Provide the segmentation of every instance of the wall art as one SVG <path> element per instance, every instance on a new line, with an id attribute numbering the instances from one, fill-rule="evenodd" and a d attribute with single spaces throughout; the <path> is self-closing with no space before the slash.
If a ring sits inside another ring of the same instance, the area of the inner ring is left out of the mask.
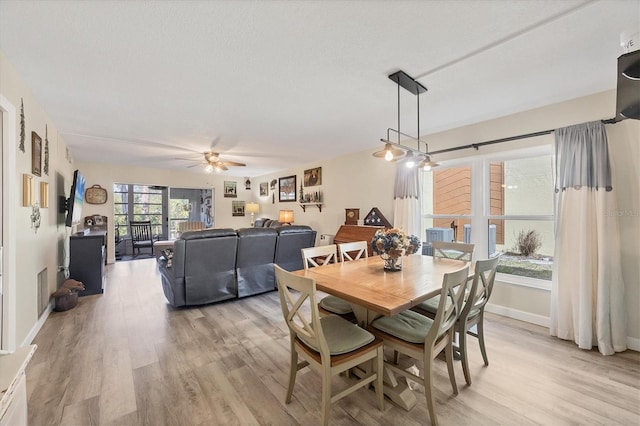
<path id="1" fill-rule="evenodd" d="M 305 187 L 310 186 L 322 185 L 322 170 L 321 166 L 316 168 L 310 169 L 304 171 L 304 179 L 303 179 Z"/>
<path id="2" fill-rule="evenodd" d="M 296 175 L 291 176 L 279 178 L 279 202 L 285 202 L 296 201 Z"/>
<path id="3" fill-rule="evenodd" d="M 48 131 L 48 127 L 46 124 L 45 131 L 45 135 L 44 156 L 44 161 L 43 170 L 46 176 L 50 175 L 49 174 L 49 152 Z"/>
<path id="4" fill-rule="evenodd" d="M 46 182 L 40 182 L 40 207 L 43 208 L 48 208 L 49 206 L 48 187 L 48 183 Z"/>
<path id="5" fill-rule="evenodd" d="M 23 174 L 23 207 L 31 207 L 34 203 L 34 183 L 33 176 L 27 174 Z"/>
<path id="6" fill-rule="evenodd" d="M 268 196 L 268 182 L 264 182 L 259 184 L 260 195 L 261 197 L 265 197 Z"/>
<path id="7" fill-rule="evenodd" d="M 21 103 L 20 124 L 20 140 L 19 147 L 20 151 L 25 152 L 25 140 L 26 136 L 25 129 L 25 124 L 24 107 L 23 100 L 21 97 Z"/>
<path id="8" fill-rule="evenodd" d="M 37 176 L 41 176 L 42 152 L 42 139 L 38 136 L 36 132 L 32 132 L 32 171 L 33 175 Z"/>
<path id="9" fill-rule="evenodd" d="M 245 216 L 245 201 L 232 201 L 232 216 Z"/>
<path id="10" fill-rule="evenodd" d="M 224 181 L 224 197 L 237 198 L 237 182 L 233 181 Z"/>

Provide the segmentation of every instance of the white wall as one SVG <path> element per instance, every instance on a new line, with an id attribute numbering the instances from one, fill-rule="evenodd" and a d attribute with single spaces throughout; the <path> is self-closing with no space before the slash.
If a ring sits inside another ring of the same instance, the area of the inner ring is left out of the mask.
<path id="1" fill-rule="evenodd" d="M 33 337 L 38 323 L 37 288 L 37 276 L 40 271 L 47 267 L 48 294 L 54 292 L 65 277 L 56 271 L 64 258 L 67 229 L 58 223 L 56 195 L 70 184 L 73 166 L 66 158 L 66 146 L 63 140 L 59 138 L 56 126 L 3 55 L 0 51 L 0 94 L 8 100 L 16 109 L 16 120 L 15 124 L 16 140 L 3 140 L 3 147 L 15 143 L 15 174 L 10 182 L 4 182 L 16 188 L 12 202 L 15 207 L 16 219 L 14 224 L 16 237 L 15 246 L 6 246 L 4 250 L 15 252 L 15 265 L 4 265 L 5 269 L 10 268 L 14 270 L 13 278 L 15 287 L 15 339 L 18 346 Z M 22 207 L 22 174 L 27 173 L 32 175 L 31 159 L 32 157 L 31 132 L 35 131 L 41 138 L 43 151 L 45 142 L 45 124 L 48 129 L 49 153 L 49 176 L 43 172 L 41 177 L 34 176 L 36 192 L 35 197 L 36 201 L 40 201 L 39 182 L 49 182 L 49 208 L 41 209 L 41 226 L 36 233 L 31 227 L 30 216 L 32 212 L 31 207 Z M 25 123 L 25 153 L 17 149 L 20 136 L 20 111 L 21 97 L 24 101 Z"/>

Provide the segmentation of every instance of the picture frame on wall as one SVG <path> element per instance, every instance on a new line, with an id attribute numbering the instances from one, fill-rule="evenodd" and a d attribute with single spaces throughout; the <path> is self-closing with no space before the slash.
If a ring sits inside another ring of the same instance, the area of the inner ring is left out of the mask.
<path id="1" fill-rule="evenodd" d="M 42 154 L 42 139 L 38 136 L 36 132 L 32 132 L 32 174 L 36 176 L 41 176 Z"/>
<path id="2" fill-rule="evenodd" d="M 232 201 L 232 216 L 245 216 L 245 201 Z"/>
<path id="3" fill-rule="evenodd" d="M 304 171 L 303 180 L 305 187 L 322 185 L 322 170 L 321 166 L 316 168 L 310 169 Z"/>
<path id="4" fill-rule="evenodd" d="M 233 181 L 224 181 L 224 197 L 227 198 L 237 198 L 237 182 Z"/>
<path id="5" fill-rule="evenodd" d="M 268 196 L 268 182 L 264 182 L 259 184 L 260 195 L 261 197 L 265 197 Z"/>
<path id="6" fill-rule="evenodd" d="M 290 176 L 279 178 L 279 185 L 279 202 L 296 202 L 296 175 L 292 175 L 294 176 Z"/>

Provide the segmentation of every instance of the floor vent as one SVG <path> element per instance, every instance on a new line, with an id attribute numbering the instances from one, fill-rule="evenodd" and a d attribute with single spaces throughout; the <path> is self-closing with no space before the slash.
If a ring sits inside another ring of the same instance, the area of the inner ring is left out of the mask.
<path id="1" fill-rule="evenodd" d="M 44 268 L 38 275 L 37 279 L 38 291 L 38 318 L 44 313 L 47 308 L 49 302 L 48 279 L 48 269 Z"/>

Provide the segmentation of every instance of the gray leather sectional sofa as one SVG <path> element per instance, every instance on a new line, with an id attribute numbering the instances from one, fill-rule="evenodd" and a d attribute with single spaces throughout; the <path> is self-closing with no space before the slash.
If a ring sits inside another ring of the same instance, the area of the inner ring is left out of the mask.
<path id="1" fill-rule="evenodd" d="M 185 232 L 175 242 L 171 259 L 164 256 L 158 257 L 158 267 L 161 274 L 163 290 L 167 299 L 173 307 L 199 305 L 258 294 L 276 289 L 273 264 L 277 264 L 289 271 L 303 268 L 301 249 L 315 246 L 316 231 L 307 226 L 282 226 L 275 228 L 244 228 L 236 231 L 230 228 Z"/>

